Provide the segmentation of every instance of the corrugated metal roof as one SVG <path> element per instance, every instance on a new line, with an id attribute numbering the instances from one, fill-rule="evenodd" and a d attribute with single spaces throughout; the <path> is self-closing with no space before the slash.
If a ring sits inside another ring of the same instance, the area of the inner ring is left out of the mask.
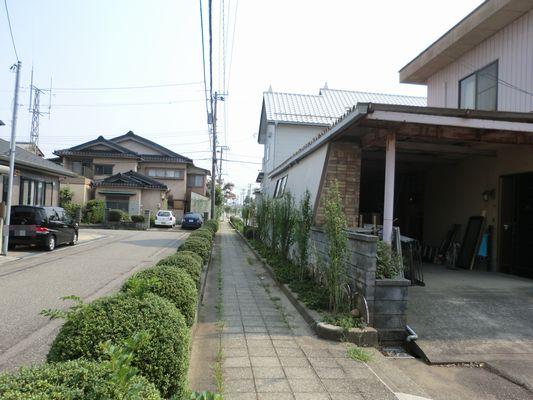
<path id="1" fill-rule="evenodd" d="M 421 97 L 373 93 L 323 88 L 318 95 L 309 95 L 274 92 L 269 91 L 264 93 L 264 98 L 266 117 L 268 121 L 302 124 L 312 124 L 328 126 L 332 124 L 348 110 L 359 102 L 364 103 L 372 103 L 391 104 L 415 106 L 426 106 L 426 97 Z"/>

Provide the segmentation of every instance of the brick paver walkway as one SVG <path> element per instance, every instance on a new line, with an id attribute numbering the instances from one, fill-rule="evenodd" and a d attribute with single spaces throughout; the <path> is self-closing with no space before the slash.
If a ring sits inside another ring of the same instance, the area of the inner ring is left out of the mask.
<path id="1" fill-rule="evenodd" d="M 222 297 L 224 327 L 221 333 L 223 356 L 222 369 L 224 381 L 224 398 L 229 400 L 270 399 L 320 400 L 325 399 L 341 400 L 382 399 L 397 399 L 390 389 L 364 364 L 353 361 L 346 356 L 346 344 L 325 341 L 317 338 L 297 312 L 266 274 L 263 268 L 240 238 L 225 223 L 218 234 L 219 256 L 223 281 Z"/>

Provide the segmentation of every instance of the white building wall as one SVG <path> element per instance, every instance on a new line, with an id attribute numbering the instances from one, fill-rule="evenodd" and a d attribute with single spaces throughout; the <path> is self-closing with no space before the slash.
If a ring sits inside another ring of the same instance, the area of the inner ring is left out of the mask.
<path id="1" fill-rule="evenodd" d="M 533 111 L 533 95 L 524 92 L 533 93 L 533 11 L 530 11 L 492 36 L 458 59 L 432 76 L 428 80 L 428 106 L 458 108 L 458 91 L 459 81 L 473 72 L 493 62 L 498 59 L 498 77 L 500 81 L 498 88 L 498 111 L 510 111 L 529 112 Z M 517 88 L 512 88 L 509 84 Z"/>
<path id="2" fill-rule="evenodd" d="M 294 153 L 307 143 L 314 137 L 324 130 L 325 128 L 321 126 L 305 125 L 297 125 L 279 124 L 277 127 L 275 136 L 274 167 L 278 166 L 289 158 Z"/>

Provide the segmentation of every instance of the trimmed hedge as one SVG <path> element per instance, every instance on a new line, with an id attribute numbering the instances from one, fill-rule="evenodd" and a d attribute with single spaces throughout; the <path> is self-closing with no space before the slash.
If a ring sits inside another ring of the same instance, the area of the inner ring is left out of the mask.
<path id="1" fill-rule="evenodd" d="M 180 251 L 159 261 L 156 266 L 169 266 L 184 270 L 191 278 L 198 288 L 200 282 L 202 269 L 203 266 L 201 257 L 197 254 L 189 251 Z"/>
<path id="2" fill-rule="evenodd" d="M 143 291 L 150 292 L 171 301 L 184 316 L 189 327 L 193 325 L 194 321 L 197 304 L 197 291 L 195 283 L 187 271 L 168 265 L 164 265 L 146 269 L 137 273 L 127 280 L 121 290 L 127 293 L 138 285 L 142 285 Z"/>
<path id="3" fill-rule="evenodd" d="M 146 378 L 156 386 L 164 397 L 176 395 L 180 398 L 188 397 L 187 379 L 188 367 L 189 331 L 185 319 L 178 309 L 169 301 L 151 293 L 146 293 L 141 298 L 121 293 L 109 297 L 98 299 L 68 314 L 65 324 L 61 328 L 51 347 L 46 361 L 55 362 L 83 358 L 98 360 L 105 354 L 101 344 L 109 339 L 118 346 L 139 331 L 147 331 L 151 338 L 136 351 L 132 364 Z"/>
<path id="4" fill-rule="evenodd" d="M 189 236 L 189 238 L 194 238 L 198 237 L 203 238 L 210 241 L 211 243 L 213 240 L 213 234 L 211 230 L 207 228 L 200 228 L 200 229 L 193 231 Z"/>
<path id="5" fill-rule="evenodd" d="M 178 252 L 186 250 L 194 252 L 201 256 L 204 264 L 208 263 L 211 248 L 211 244 L 208 240 L 201 238 L 197 237 L 195 238 L 189 238 L 178 248 Z"/>
<path id="6" fill-rule="evenodd" d="M 144 215 L 131 215 L 131 221 L 137 223 L 141 223 L 145 222 L 145 218 Z"/>
<path id="7" fill-rule="evenodd" d="M 122 210 L 116 209 L 111 209 L 108 214 L 108 218 L 109 222 L 116 222 L 129 221 L 129 219 L 130 219 L 128 214 Z"/>
<path id="8" fill-rule="evenodd" d="M 217 220 L 211 219 L 210 219 L 203 224 L 203 226 L 208 228 L 208 229 L 212 230 L 213 234 L 217 232 L 219 228 L 219 223 Z"/>
<path id="9" fill-rule="evenodd" d="M 122 389 L 115 384 L 112 376 L 113 372 L 109 362 L 97 362 L 85 360 L 76 360 L 62 363 L 46 364 L 29 368 L 22 368 L 15 374 L 0 374 L 0 398 L 6 400 L 65 400 L 99 400 L 103 399 L 120 400 L 127 398 L 126 388 Z M 160 394 L 155 386 L 142 376 L 136 376 L 131 379 L 130 385 L 140 386 L 139 398 L 150 400 L 161 400 Z"/>

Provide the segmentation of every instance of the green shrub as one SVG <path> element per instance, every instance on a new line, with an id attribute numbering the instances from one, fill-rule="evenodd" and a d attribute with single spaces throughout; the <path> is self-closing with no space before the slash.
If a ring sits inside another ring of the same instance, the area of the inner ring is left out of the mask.
<path id="1" fill-rule="evenodd" d="M 200 228 L 200 229 L 193 231 L 189 236 L 189 238 L 193 238 L 198 237 L 204 238 L 210 242 L 212 242 L 213 238 L 213 235 L 211 231 L 207 228 Z"/>
<path id="2" fill-rule="evenodd" d="M 85 360 L 76 360 L 65 362 L 41 365 L 28 368 L 22 368 L 14 374 L 0 374 L 0 398 L 6 400 L 91 400 L 111 399 L 115 400 L 132 399 L 131 391 L 135 391 L 138 399 L 157 400 L 161 399 L 158 391 L 152 383 L 142 376 L 131 376 L 128 387 L 124 388 L 115 384 L 114 374 L 116 374 L 110 362 L 106 361 L 101 363 Z"/>
<path id="3" fill-rule="evenodd" d="M 256 228 L 252 226 L 246 226 L 245 228 L 244 226 L 243 232 L 244 236 L 248 239 L 252 239 L 256 237 Z"/>
<path id="4" fill-rule="evenodd" d="M 377 247 L 376 274 L 376 278 L 381 279 L 393 279 L 397 278 L 400 274 L 402 270 L 402 261 L 400 256 L 396 254 L 392 251 L 391 246 L 380 240 L 377 243 Z"/>
<path id="5" fill-rule="evenodd" d="M 215 233 L 217 232 L 219 228 L 219 224 L 218 220 L 210 219 L 203 224 L 204 226 L 210 229 Z"/>
<path id="6" fill-rule="evenodd" d="M 241 231 L 243 230 L 244 224 L 241 218 L 235 216 L 231 216 L 230 219 L 231 224 L 233 225 L 236 230 Z"/>
<path id="7" fill-rule="evenodd" d="M 210 254 L 211 244 L 208 240 L 201 238 L 198 237 L 194 238 L 189 238 L 179 247 L 178 251 L 182 251 L 185 250 L 194 252 L 201 256 L 204 264 L 208 262 Z"/>
<path id="8" fill-rule="evenodd" d="M 195 283 L 187 271 L 168 265 L 164 265 L 146 269 L 137 273 L 127 280 L 123 286 L 122 290 L 126 292 L 134 290 L 142 286 L 143 291 L 150 292 L 166 299 L 172 302 L 184 316 L 189 327 L 193 325 L 197 306 L 197 291 Z"/>
<path id="9" fill-rule="evenodd" d="M 165 398 L 175 394 L 181 399 L 188 395 L 187 382 L 189 340 L 189 332 L 185 319 L 178 309 L 169 301 L 148 292 L 143 296 L 133 296 L 121 293 L 108 297 L 98 299 L 91 303 L 80 307 L 68 314 L 65 324 L 61 328 L 51 347 L 46 361 L 55 362 L 83 358 L 98 360 L 103 358 L 105 353 L 102 343 L 109 340 L 120 346 L 138 331 L 147 331 L 151 339 L 143 343 L 136 351 L 131 365 L 138 369 L 140 374 L 153 383 Z"/>
<path id="10" fill-rule="evenodd" d="M 150 227 L 154 227 L 155 226 L 155 222 L 156 218 L 154 214 L 151 213 L 150 216 Z"/>
<path id="11" fill-rule="evenodd" d="M 102 223 L 104 219 L 105 204 L 103 200 L 91 200 L 87 202 L 87 203 L 83 212 L 83 221 L 87 223 L 94 223 L 92 224 Z"/>
<path id="12" fill-rule="evenodd" d="M 76 216 L 76 212 L 81 209 L 81 205 L 73 203 L 68 203 L 63 206 L 64 209 L 66 214 L 71 218 L 74 220 L 75 220 Z"/>
<path id="13" fill-rule="evenodd" d="M 129 221 L 129 217 L 127 213 L 122 210 L 115 209 L 111 209 L 110 211 L 109 209 L 108 220 L 111 222 L 116 222 Z"/>
<path id="14" fill-rule="evenodd" d="M 131 221 L 137 223 L 141 223 L 145 222 L 145 218 L 144 215 L 131 215 Z"/>
<path id="15" fill-rule="evenodd" d="M 156 266 L 169 266 L 176 267 L 185 271 L 193 280 L 197 287 L 199 287 L 203 263 L 201 257 L 195 253 L 188 251 L 180 251 L 159 261 Z"/>

